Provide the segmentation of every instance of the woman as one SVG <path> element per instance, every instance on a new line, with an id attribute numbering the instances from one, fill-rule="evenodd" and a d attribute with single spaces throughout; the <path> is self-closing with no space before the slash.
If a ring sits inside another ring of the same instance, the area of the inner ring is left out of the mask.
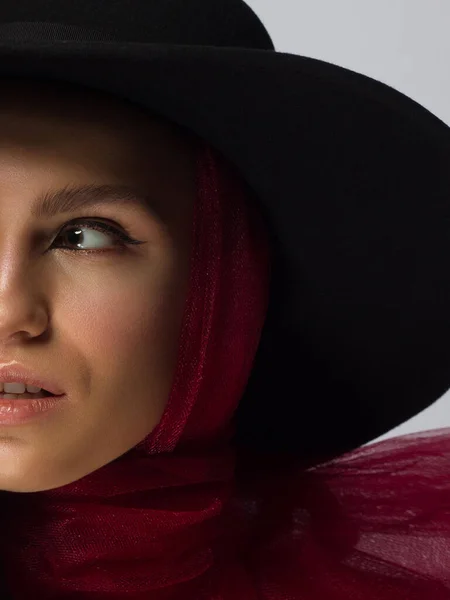
<path id="1" fill-rule="evenodd" d="M 450 597 L 448 508 L 450 437 L 447 429 L 360 447 L 436 400 L 450 386 L 446 211 L 448 204 L 448 128 L 418 105 L 383 84 L 330 65 L 274 52 L 267 31 L 243 2 L 97 2 L 18 3 L 2 6 L 0 31 L 0 218 L 3 230 L 0 246 L 0 379 L 5 389 L 0 408 L 3 598 L 270 599 L 409 599 Z"/>

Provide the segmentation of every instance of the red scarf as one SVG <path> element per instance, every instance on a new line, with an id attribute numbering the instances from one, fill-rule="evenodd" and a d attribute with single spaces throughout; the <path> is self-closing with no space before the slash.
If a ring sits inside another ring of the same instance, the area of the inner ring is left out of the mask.
<path id="1" fill-rule="evenodd" d="M 270 268 L 269 244 L 257 211 L 248 201 L 237 172 L 206 144 L 198 156 L 198 191 L 194 217 L 191 279 L 180 342 L 178 364 L 169 401 L 159 425 L 143 442 L 119 458 L 78 481 L 55 490 L 24 494 L 4 493 L 1 558 L 5 583 L 11 600 L 87 599 L 154 600 L 381 600 L 421 600 L 433 593 L 433 600 L 450 599 L 450 430 L 361 449 L 319 468 L 266 473 L 240 489 L 235 480 L 236 454 L 230 442 L 234 432 L 233 416 L 249 377 L 267 311 Z"/>

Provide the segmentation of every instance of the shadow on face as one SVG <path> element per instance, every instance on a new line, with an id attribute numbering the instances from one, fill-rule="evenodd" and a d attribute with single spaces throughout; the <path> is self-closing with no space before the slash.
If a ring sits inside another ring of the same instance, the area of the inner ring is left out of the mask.
<path id="1" fill-rule="evenodd" d="M 56 382 L 67 395 L 57 408 L 29 422 L 12 426 L 0 424 L 0 490 L 28 492 L 57 488 L 79 479 L 114 460 L 143 440 L 159 422 L 169 397 L 176 362 L 179 337 L 189 276 L 192 212 L 195 199 L 195 160 L 198 138 L 180 128 L 136 106 L 110 96 L 69 85 L 3 80 L 0 101 L 0 334 L 0 366 L 18 362 L 43 378 Z M 68 188 L 89 188 L 83 198 L 88 202 L 50 216 L 35 216 L 37 205 L 42 198 Z M 99 186 L 123 186 L 136 191 L 124 201 L 92 192 Z M 117 231 L 139 244 L 120 244 Z M 99 223 L 109 225 L 109 231 L 96 228 Z"/>

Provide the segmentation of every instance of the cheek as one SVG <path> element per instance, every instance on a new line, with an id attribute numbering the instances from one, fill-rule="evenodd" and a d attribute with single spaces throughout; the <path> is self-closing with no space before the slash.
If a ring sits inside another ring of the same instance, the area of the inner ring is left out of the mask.
<path id="1" fill-rule="evenodd" d="M 128 266 L 119 264 L 105 268 L 90 266 L 90 272 L 84 273 L 83 285 L 65 286 L 71 293 L 60 303 L 61 309 L 58 320 L 65 344 L 71 344 L 70 353 L 78 356 L 89 384 L 90 393 L 97 394 L 105 390 L 124 390 L 132 385 L 134 390 L 144 390 L 148 393 L 168 393 L 176 361 L 180 329 L 184 310 L 185 282 L 174 260 L 164 257 L 152 266 L 147 264 Z"/>

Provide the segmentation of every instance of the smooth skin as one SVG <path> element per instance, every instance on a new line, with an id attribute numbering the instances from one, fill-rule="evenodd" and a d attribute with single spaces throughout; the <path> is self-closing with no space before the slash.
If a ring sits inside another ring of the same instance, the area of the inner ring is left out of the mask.
<path id="1" fill-rule="evenodd" d="M 26 424 L 0 427 L 0 491 L 29 492 L 49 490 L 74 482 L 126 453 L 151 433 L 160 420 L 168 400 L 172 384 L 189 277 L 192 213 L 195 196 L 195 137 L 180 128 L 154 116 L 139 107 L 113 97 L 74 86 L 30 81 L 2 80 L 0 106 L 0 366 L 18 362 L 44 377 L 55 379 L 68 395 L 68 401 L 47 416 Z M 31 213 L 41 195 L 69 186 L 89 184 L 120 184 L 134 186 L 147 202 L 112 204 L 105 203 L 39 219 Z M 83 224 L 77 236 L 72 232 L 84 220 L 104 222 L 143 243 L 121 247 L 110 233 L 103 233 Z M 95 250 L 87 255 L 79 248 Z"/>

